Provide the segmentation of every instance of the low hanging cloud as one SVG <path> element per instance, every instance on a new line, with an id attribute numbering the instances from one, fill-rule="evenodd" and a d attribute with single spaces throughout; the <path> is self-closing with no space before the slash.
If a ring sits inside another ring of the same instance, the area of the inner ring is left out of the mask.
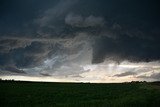
<path id="1" fill-rule="evenodd" d="M 54 73 L 57 75 L 64 75 L 78 74 L 85 71 L 81 65 L 85 64 L 89 64 L 91 63 L 92 55 L 92 50 L 90 42 L 90 38 L 84 33 L 77 33 L 75 37 L 73 38 L 60 39 L 60 38 L 49 39 L 45 39 L 25 38 L 3 38 L 4 40 L 12 41 L 8 43 L 14 43 L 12 47 L 10 44 L 6 43 L 6 45 L 0 43 L 1 46 L 9 47 L 7 51 L 5 52 L 2 50 L 0 50 L 0 66 L 1 64 L 0 69 L 4 66 L 15 66 L 16 68 L 27 69 L 26 72 L 28 72 L 32 71 L 31 68 L 41 67 L 40 69 L 36 69 L 34 70 L 38 73 L 34 73 L 34 74 L 46 76 L 48 75 L 52 75 Z M 25 44 L 21 43 L 25 40 Z M 20 41 L 20 44 L 17 43 L 17 41 Z M 19 71 L 13 70 L 17 73 Z"/>
<path id="2" fill-rule="evenodd" d="M 41 72 L 39 74 L 43 76 L 52 76 L 48 73 L 45 73 Z"/>
<path id="3" fill-rule="evenodd" d="M 114 76 L 118 77 L 131 76 L 136 75 L 136 73 L 134 72 L 125 72 L 123 73 L 122 73 L 114 75 Z"/>
<path id="4" fill-rule="evenodd" d="M 151 75 L 150 78 L 152 78 L 160 80 L 160 73 L 155 73 Z"/>
<path id="5" fill-rule="evenodd" d="M 4 71 L 8 71 L 12 73 L 22 74 L 26 74 L 26 72 L 17 68 L 16 66 L 9 66 L 7 65 L 3 67 L 0 67 L 0 70 Z"/>
<path id="6" fill-rule="evenodd" d="M 8 38 L 0 38 L 0 53 L 7 53 L 12 50 L 19 48 L 24 48 L 30 45 L 31 43 L 32 42 L 25 39 L 20 39 L 16 38 L 18 39 L 14 38 L 16 39 Z"/>
<path id="7" fill-rule="evenodd" d="M 145 62 L 156 61 L 160 59 L 160 55 L 159 57 L 160 52 L 159 50 L 160 46 L 156 44 L 160 43 L 159 42 L 159 39 L 153 38 L 155 39 L 147 40 L 149 39 L 144 39 L 136 37 L 129 37 L 128 35 L 124 34 L 123 35 L 119 35 L 119 37 L 115 39 L 110 38 L 106 37 L 97 37 L 96 41 L 93 47 L 93 57 L 92 62 L 95 63 L 100 63 L 104 61 L 105 60 L 114 60 L 118 62 L 123 62 L 121 61 L 127 60 L 133 62 Z"/>
<path id="8" fill-rule="evenodd" d="M 84 17 L 80 15 L 72 14 L 68 14 L 65 18 L 65 22 L 66 24 L 71 26 L 74 27 L 94 27 L 99 26 L 99 27 L 104 25 L 105 23 L 104 18 L 102 17 L 98 17 L 91 15 L 87 17 Z"/>
<path id="9" fill-rule="evenodd" d="M 148 75 L 142 75 L 136 77 L 138 78 L 147 79 L 151 79 L 160 80 L 160 72 L 155 73 L 153 72 L 152 74 L 147 76 Z"/>

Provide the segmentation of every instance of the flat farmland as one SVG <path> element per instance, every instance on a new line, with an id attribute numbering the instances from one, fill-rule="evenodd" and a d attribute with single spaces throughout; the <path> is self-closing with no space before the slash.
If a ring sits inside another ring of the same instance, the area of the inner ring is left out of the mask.
<path id="1" fill-rule="evenodd" d="M 64 107 L 160 107 L 160 88 L 159 83 L 105 83 L 57 83 L 37 82 L 33 82 L 11 81 L 0 81 L 0 107 L 26 107 L 30 106 L 33 107 Z"/>

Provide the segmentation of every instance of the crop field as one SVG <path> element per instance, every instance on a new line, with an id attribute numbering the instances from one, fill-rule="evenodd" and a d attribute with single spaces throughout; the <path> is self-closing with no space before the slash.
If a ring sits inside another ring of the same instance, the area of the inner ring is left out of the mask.
<path id="1" fill-rule="evenodd" d="M 0 81 L 0 107 L 54 107 L 160 107 L 160 84 L 158 83 L 105 83 L 107 84 L 101 83 L 56 83 L 34 82 L 30 82 L 10 81 Z"/>

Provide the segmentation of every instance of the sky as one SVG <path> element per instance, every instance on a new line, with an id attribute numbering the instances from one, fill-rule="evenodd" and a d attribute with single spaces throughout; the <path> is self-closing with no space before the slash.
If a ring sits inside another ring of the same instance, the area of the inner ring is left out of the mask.
<path id="1" fill-rule="evenodd" d="M 22 0 L 1 0 L 0 3 L 0 79 L 10 79 L 30 81 L 42 81 L 65 82 L 95 82 L 102 83 L 140 81 L 159 81 L 160 79 L 160 14 L 158 0 Z"/>

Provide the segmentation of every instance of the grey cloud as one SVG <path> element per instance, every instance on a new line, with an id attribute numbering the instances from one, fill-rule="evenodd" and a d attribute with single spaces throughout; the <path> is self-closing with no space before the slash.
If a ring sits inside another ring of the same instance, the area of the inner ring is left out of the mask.
<path id="1" fill-rule="evenodd" d="M 54 71 L 54 75 L 64 75 L 78 74 L 84 72 L 86 72 L 85 71 L 82 66 L 83 65 L 91 63 L 91 48 L 88 40 L 84 37 L 80 37 L 76 36 L 75 38 L 70 40 L 69 45 L 67 42 L 66 44 L 62 46 L 61 50 L 56 54 L 52 54 L 52 57 L 51 57 L 45 61 L 45 70 L 49 71 L 53 73 Z"/>
<path id="2" fill-rule="evenodd" d="M 3 67 L 0 67 L 0 69 L 4 71 L 8 71 L 13 73 L 17 73 L 26 74 L 26 72 L 17 68 L 18 67 L 12 66 L 7 66 Z"/>
<path id="3" fill-rule="evenodd" d="M 127 76 L 136 75 L 136 73 L 134 72 L 126 72 L 122 73 L 114 75 L 114 76 L 118 77 L 122 77 Z"/>
<path id="4" fill-rule="evenodd" d="M 58 37 L 63 36 L 65 35 L 66 37 L 66 33 L 69 32 L 68 28 L 65 27 L 64 22 L 65 15 L 67 15 L 69 11 L 73 8 L 74 8 L 74 5 L 76 5 L 78 1 L 79 0 L 59 0 L 56 4 L 52 5 L 54 6 L 48 9 L 43 11 L 39 16 L 39 17 L 34 19 L 32 25 L 33 25 L 35 30 L 33 31 L 36 36 L 43 37 Z"/>
<path id="5" fill-rule="evenodd" d="M 51 52 L 51 49 L 50 49 L 52 45 L 51 46 L 42 42 L 32 42 L 31 45 L 28 46 L 24 48 L 19 48 L 12 51 L 11 50 L 11 55 L 14 55 L 12 56 L 11 57 L 16 64 L 16 66 L 24 67 L 31 66 L 40 65 L 43 61 L 44 59 L 48 57 L 49 52 Z M 56 45 L 53 45 L 53 49 L 55 48 L 54 46 Z M 16 56 L 17 55 L 19 56 Z"/>
<path id="6" fill-rule="evenodd" d="M 89 63 L 91 60 L 91 49 L 90 38 L 84 33 L 78 33 L 74 38 L 70 38 L 62 39 L 58 38 L 50 39 L 42 39 L 28 38 L 22 39 L 24 38 L 10 38 L 9 40 L 12 41 L 18 41 L 23 42 L 24 40 L 29 43 L 27 46 L 23 44 L 16 44 L 15 43 L 14 48 L 10 45 L 7 46 L 10 47 L 9 51 L 6 53 L 1 53 L 0 56 L 0 65 L 4 66 L 5 65 L 12 65 L 19 68 L 33 68 L 37 66 L 42 66 L 41 70 L 38 70 L 37 73 L 41 72 L 42 70 L 51 71 L 47 73 L 49 74 L 44 73 L 40 73 L 40 75 L 52 75 L 53 72 L 57 72 L 57 74 L 61 75 L 65 74 L 68 75 L 74 73 L 84 72 L 84 68 L 79 66 L 81 65 L 77 65 L 77 63 L 82 64 Z M 8 38 L 4 38 L 7 40 L 9 39 Z M 75 62 L 76 64 L 72 64 Z"/>
<path id="7" fill-rule="evenodd" d="M 76 75 L 69 75 L 70 77 L 77 78 L 85 78 L 79 74 L 74 74 Z"/>
<path id="8" fill-rule="evenodd" d="M 79 27 L 83 24 L 83 20 L 84 20 L 82 16 L 78 15 L 68 14 L 70 15 L 67 15 L 65 19 L 65 23 L 72 26 L 75 26 Z"/>
<path id="9" fill-rule="evenodd" d="M 150 40 L 146 39 L 144 39 L 136 37 L 129 37 L 128 35 L 124 34 L 123 35 L 119 35 L 116 39 L 107 37 L 106 36 L 102 37 L 97 37 L 95 44 L 93 46 L 93 57 L 92 62 L 94 63 L 98 63 L 102 62 L 106 59 L 114 60 L 120 62 L 124 60 L 128 60 L 132 62 L 147 62 L 159 60 L 160 58 L 158 54 L 160 54 L 160 51 L 158 50 L 160 47 L 159 45 L 156 45 L 159 43 L 159 39 Z"/>
<path id="10" fill-rule="evenodd" d="M 46 26 L 51 27 L 50 23 L 56 22 L 58 17 L 59 20 L 62 16 L 63 17 L 64 14 L 76 3 L 77 3 L 78 0 L 73 0 L 75 1 L 71 0 L 60 0 L 58 4 L 52 8 L 51 8 L 47 10 L 43 13 L 42 17 L 41 17 L 37 19 L 35 19 L 35 22 L 41 26 L 39 27 L 44 27 Z"/>
<path id="11" fill-rule="evenodd" d="M 79 1 L 75 0 L 63 0 L 51 2 L 50 0 L 45 2 L 46 7 L 42 9 L 39 5 L 43 5 L 44 1 L 38 2 L 31 2 L 27 1 L 28 5 L 27 6 L 23 6 L 24 3 L 20 2 L 16 2 L 10 3 L 15 6 L 9 8 L 10 5 L 2 6 L 2 11 L 0 11 L 2 17 L 0 19 L 1 26 L 0 27 L 0 36 L 5 38 L 0 38 L 0 66 L 9 65 L 13 65 L 19 68 L 27 68 L 41 66 L 43 65 L 45 61 L 49 60 L 50 64 L 43 70 L 48 69 L 52 72 L 50 67 L 58 71 L 64 70 L 63 65 L 72 67 L 74 65 L 67 65 L 66 62 L 72 63 L 70 62 L 76 63 L 79 65 L 87 63 L 101 63 L 106 60 L 113 60 L 119 62 L 126 60 L 133 62 L 144 62 L 155 61 L 160 60 L 160 34 L 159 25 L 158 7 L 159 7 L 156 3 L 151 0 L 143 1 L 136 0 L 130 1 L 125 0 L 124 2 L 118 0 L 116 1 L 101 0 L 103 1 L 91 0 L 83 0 Z M 78 67 L 73 70 L 84 71 L 82 67 Z M 81 35 L 85 35 L 85 37 L 77 35 L 76 33 L 84 32 L 80 34 Z M 70 72 L 72 68 L 68 68 L 67 71 Z M 33 7 L 29 9 L 31 3 Z M 22 27 L 23 23 L 24 25 L 29 27 Z M 34 10 L 31 12 L 27 10 Z M 50 3 L 54 5 L 52 7 Z M 87 44 L 89 41 L 90 45 Z"/>
<path id="12" fill-rule="evenodd" d="M 98 17 L 91 15 L 87 17 L 84 17 L 80 15 L 70 14 L 68 14 L 65 18 L 65 23 L 73 27 L 90 27 L 103 26 L 105 23 L 104 18 L 100 17 Z"/>
<path id="13" fill-rule="evenodd" d="M 142 75 L 136 77 L 138 78 L 149 79 L 153 79 L 160 80 L 160 73 L 155 73 L 153 72 L 150 76 Z"/>
<path id="14" fill-rule="evenodd" d="M 48 73 L 46 73 L 40 72 L 40 75 L 45 76 L 52 76 Z"/>
<path id="15" fill-rule="evenodd" d="M 24 40 L 15 39 L 5 38 L 7 39 L 4 38 L 2 39 L 0 39 L 0 53 L 7 53 L 11 50 L 18 48 L 24 48 L 29 45 L 31 44 L 31 42 L 24 39 Z"/>
<path id="16" fill-rule="evenodd" d="M 21 67 L 33 66 L 41 64 L 44 59 L 48 57 L 48 56 L 51 52 L 56 51 L 56 43 L 50 44 L 46 43 L 46 41 L 34 41 L 31 39 L 25 39 L 27 40 L 12 38 L 14 39 L 5 39 L 9 42 L 7 43 L 6 41 L 6 44 L 0 43 L 3 48 L 0 52 L 0 60 L 1 58 L 0 64 L 3 65 L 12 65 L 16 66 Z"/>
<path id="17" fill-rule="evenodd" d="M 154 73 L 149 77 L 151 78 L 160 80 L 160 73 Z"/>
<path id="18" fill-rule="evenodd" d="M 88 16 L 90 17 L 86 17 L 86 19 L 84 21 L 84 26 L 88 27 L 87 26 L 89 27 L 92 26 L 103 26 L 105 23 L 104 18 L 100 17 L 96 17 L 92 15 Z"/>

